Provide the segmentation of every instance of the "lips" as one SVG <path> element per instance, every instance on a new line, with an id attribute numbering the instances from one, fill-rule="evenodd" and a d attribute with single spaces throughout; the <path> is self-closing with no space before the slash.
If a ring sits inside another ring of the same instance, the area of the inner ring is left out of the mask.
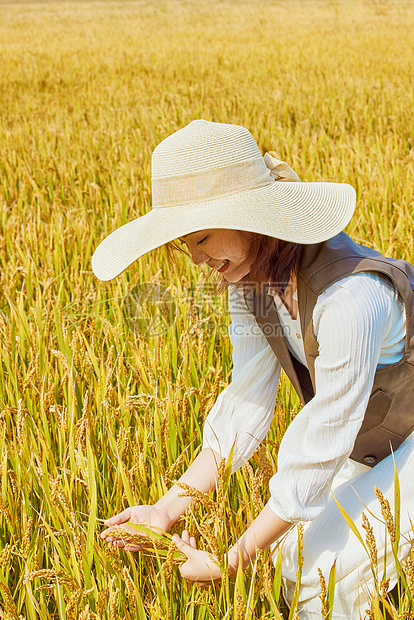
<path id="1" fill-rule="evenodd" d="M 217 271 L 222 272 L 226 270 L 228 266 L 230 261 L 227 259 L 226 259 L 215 265 L 208 265 L 211 269 L 215 269 Z"/>
<path id="2" fill-rule="evenodd" d="M 226 259 L 214 267 L 217 271 L 221 273 L 225 271 L 228 267 L 229 263 L 229 261 L 230 260 Z"/>

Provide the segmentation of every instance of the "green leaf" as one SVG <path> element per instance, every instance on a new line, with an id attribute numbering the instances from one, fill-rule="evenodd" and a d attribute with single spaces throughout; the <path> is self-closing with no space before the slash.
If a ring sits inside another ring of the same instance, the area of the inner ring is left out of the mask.
<path id="1" fill-rule="evenodd" d="M 235 580 L 236 587 L 239 591 L 245 601 L 246 595 L 246 591 L 244 579 L 243 564 L 243 560 L 241 551 L 239 548 L 239 564 L 236 576 L 236 582 Z"/>
<path id="2" fill-rule="evenodd" d="M 90 507 L 88 526 L 86 540 L 86 552 L 84 560 L 84 568 L 85 586 L 88 590 L 92 586 L 91 579 L 91 570 L 94 557 L 94 547 L 96 523 L 97 511 L 97 500 L 96 477 L 96 468 L 95 455 L 88 437 L 87 444 L 87 456 L 88 478 L 89 485 Z"/>
<path id="3" fill-rule="evenodd" d="M 136 530 L 140 533 L 152 539 L 162 541 L 167 548 L 171 543 L 172 535 L 168 533 L 161 530 L 157 531 L 149 528 L 140 524 L 128 521 L 121 525 L 130 527 Z M 163 549 L 147 547 L 143 550 L 146 553 L 154 554 L 155 552 L 159 557 L 166 558 L 168 553 L 168 549 Z M 185 560 L 188 558 L 180 551 L 178 550 L 174 552 L 173 557 L 176 560 Z"/>
<path id="4" fill-rule="evenodd" d="M 226 464 L 225 470 L 223 478 L 223 486 L 225 490 L 227 488 L 231 477 L 232 471 L 232 466 L 235 447 L 235 441 L 232 446 L 231 450 L 227 459 Z"/>
<path id="5" fill-rule="evenodd" d="M 331 620 L 332 616 L 334 600 L 335 583 L 336 573 L 336 559 L 331 568 L 329 576 L 327 593 L 327 597 L 328 615 L 327 620 Z"/>
<path id="6" fill-rule="evenodd" d="M 273 593 L 275 597 L 277 604 L 280 599 L 280 594 L 282 578 L 282 556 L 283 546 L 284 542 L 283 541 L 279 548 L 278 555 L 275 564 L 275 572 L 273 586 Z"/>
<path id="7" fill-rule="evenodd" d="M 379 603 L 379 599 L 375 596 L 372 601 L 372 608 L 374 615 L 374 620 L 384 620 L 383 614 L 382 614 Z"/>
<path id="8" fill-rule="evenodd" d="M 394 606 L 390 604 L 389 600 L 386 598 L 380 595 L 380 600 L 381 602 L 384 606 L 389 615 L 392 620 L 399 620 L 399 615 L 397 611 Z"/>
<path id="9" fill-rule="evenodd" d="M 392 453 L 394 465 L 394 511 L 395 531 L 394 552 L 397 553 L 398 549 L 399 542 L 400 536 L 400 513 L 401 509 L 400 496 L 400 491 L 399 478 L 394 456 L 394 453 Z"/>
<path id="10" fill-rule="evenodd" d="M 284 620 L 283 616 L 278 607 L 279 600 L 280 584 L 276 590 L 278 594 L 276 600 L 273 596 L 273 593 L 266 588 L 266 595 L 272 611 L 275 620 Z M 279 560 L 279 555 L 281 557 L 281 548 L 279 551 L 277 563 Z M 275 593 L 275 586 L 273 589 Z"/>
<path id="11" fill-rule="evenodd" d="M 140 533 L 155 539 L 164 541 L 168 546 L 172 539 L 172 535 L 158 528 L 156 529 L 152 529 L 140 524 L 133 522 L 129 521 L 121 524 L 132 528 L 136 530 Z"/>
<path id="12" fill-rule="evenodd" d="M 295 589 L 291 604 L 288 620 L 293 620 L 295 612 L 298 608 L 300 587 L 301 582 L 302 566 L 301 539 L 300 541 L 300 530 L 298 526 L 298 544 L 297 565 L 297 569 L 296 582 Z"/>
<path id="13" fill-rule="evenodd" d="M 338 508 L 341 513 L 347 524 L 355 535 L 364 548 L 369 557 L 369 553 L 365 543 L 360 534 L 355 524 L 351 518 L 347 513 L 342 507 L 336 498 L 331 488 L 331 493 L 334 500 Z"/>

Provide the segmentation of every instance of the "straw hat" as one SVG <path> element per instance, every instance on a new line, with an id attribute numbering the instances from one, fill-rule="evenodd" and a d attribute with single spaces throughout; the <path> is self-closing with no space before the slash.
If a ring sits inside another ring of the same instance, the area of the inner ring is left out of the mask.
<path id="1" fill-rule="evenodd" d="M 309 244 L 325 241 L 340 232 L 349 222 L 355 207 L 355 191 L 350 185 L 324 182 L 300 183 L 291 168 L 267 154 L 263 157 L 249 131 L 241 126 L 196 120 L 165 139 L 155 148 L 152 158 L 152 189 L 153 205 L 151 211 L 114 231 L 97 248 L 92 259 L 92 268 L 97 277 L 104 281 L 112 279 L 145 253 L 181 236 L 203 229 L 232 229 L 255 232 L 298 243 Z M 278 182 L 281 175 L 284 182 Z"/>

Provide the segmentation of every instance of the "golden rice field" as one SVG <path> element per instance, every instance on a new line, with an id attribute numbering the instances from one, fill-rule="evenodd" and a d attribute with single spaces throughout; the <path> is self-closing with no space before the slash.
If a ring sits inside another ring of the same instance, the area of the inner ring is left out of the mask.
<path id="1" fill-rule="evenodd" d="M 151 208 L 150 157 L 155 144 L 196 117 L 248 126 L 262 150 L 274 150 L 307 181 L 346 181 L 358 189 L 358 210 L 347 231 L 356 240 L 413 262 L 414 148 L 414 3 L 402 0 L 222 0 L 141 0 L 10 2 L 0 1 L 0 436 L 0 617 L 6 619 L 232 619 L 299 618 L 295 604 L 289 611 L 280 600 L 280 561 L 275 570 L 266 553 L 245 573 L 210 590 L 181 581 L 168 541 L 145 553 L 134 554 L 109 548 L 99 539 L 103 520 L 131 504 L 155 502 L 186 468 L 200 448 L 204 420 L 217 395 L 230 379 L 231 363 L 226 300 L 214 292 L 203 274 L 181 254 L 173 266 L 160 251 L 144 258 L 113 282 L 101 283 L 93 277 L 90 261 L 94 249 L 105 234 Z M 266 484 L 275 467 L 278 444 L 299 402 L 282 380 L 273 426 L 262 448 L 230 481 L 223 473 L 218 493 L 195 504 L 176 529 L 189 528 L 204 548 L 216 551 L 234 542 L 267 499 Z M 382 588 L 373 596 L 371 618 L 413 618 L 414 571 L 401 567 L 401 589 L 396 601 L 387 599 Z M 321 600 L 321 617 L 328 618 L 326 604 Z"/>

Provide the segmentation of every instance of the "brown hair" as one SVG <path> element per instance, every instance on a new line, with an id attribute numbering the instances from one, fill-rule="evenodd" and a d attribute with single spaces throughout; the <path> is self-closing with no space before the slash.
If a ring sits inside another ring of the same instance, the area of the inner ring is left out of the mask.
<path id="1" fill-rule="evenodd" d="M 255 234 L 252 238 L 250 232 L 250 252 L 254 257 L 250 272 L 242 282 L 248 281 L 258 285 L 269 282 L 272 287 L 282 296 L 291 277 L 296 275 L 301 261 L 303 246 L 300 244 L 286 241 L 260 234 Z"/>

